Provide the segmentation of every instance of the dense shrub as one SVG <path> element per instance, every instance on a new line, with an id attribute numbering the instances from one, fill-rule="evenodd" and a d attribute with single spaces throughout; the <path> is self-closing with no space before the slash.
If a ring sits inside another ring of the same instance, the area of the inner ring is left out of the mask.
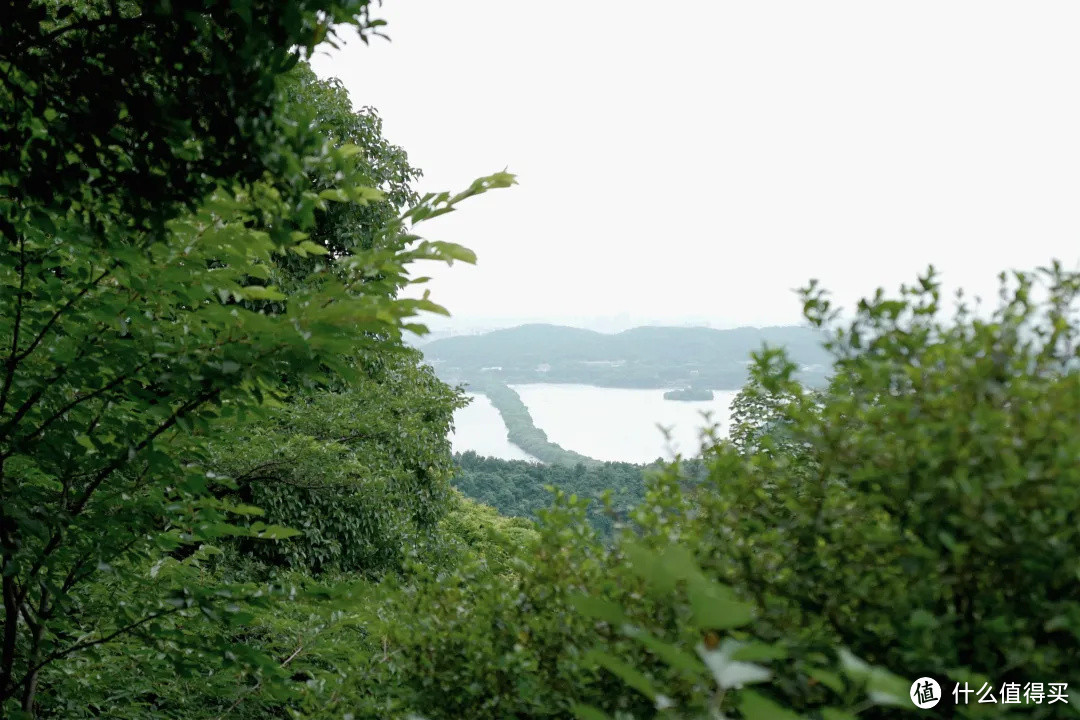
<path id="1" fill-rule="evenodd" d="M 667 520 L 696 541 L 713 571 L 754 600 L 771 631 L 817 648 L 842 643 L 867 658 L 910 676 L 930 675 L 973 684 L 1078 681 L 1074 660 L 1080 651 L 1080 532 L 1075 513 L 1080 504 L 1080 378 L 1075 315 L 1077 277 L 1054 267 L 1034 275 L 1017 274 L 1011 287 L 1003 280 L 1002 305 L 980 318 L 960 301 L 952 318 L 941 320 L 939 287 L 932 273 L 894 299 L 878 296 L 861 304 L 849 324 L 840 327 L 824 295 L 812 288 L 806 295 L 807 317 L 817 325 L 832 326 L 828 347 L 836 357 L 833 383 L 823 395 L 809 394 L 790 381 L 791 366 L 778 354 L 761 355 L 754 377 L 784 421 L 759 435 L 748 453 L 716 452 L 710 479 Z M 1034 716 L 1056 717 L 1061 704 L 1034 708 Z"/>
<path id="2" fill-rule="evenodd" d="M 392 661 L 380 667 L 396 707 L 412 709 L 424 718 L 543 718 L 650 717 L 667 707 L 698 714 L 740 708 L 744 718 L 788 717 L 769 696 L 783 697 L 780 688 L 752 691 L 743 686 L 767 682 L 773 675 L 764 665 L 774 660 L 797 668 L 807 680 L 818 674 L 837 688 L 830 696 L 820 692 L 817 706 L 854 704 L 871 685 L 879 702 L 906 703 L 906 683 L 882 671 L 871 671 L 849 657 L 849 677 L 831 670 L 839 661 L 824 654 L 791 657 L 782 643 L 762 643 L 752 625 L 752 607 L 698 569 L 690 551 L 668 541 L 664 527 L 647 522 L 642 535 L 621 535 L 615 545 L 605 545 L 585 521 L 585 502 L 559 494 L 555 508 L 542 514 L 540 543 L 511 576 L 493 574 L 480 565 L 466 564 L 402 589 L 386 627 Z M 672 467 L 668 478 L 678 486 L 679 472 Z"/>

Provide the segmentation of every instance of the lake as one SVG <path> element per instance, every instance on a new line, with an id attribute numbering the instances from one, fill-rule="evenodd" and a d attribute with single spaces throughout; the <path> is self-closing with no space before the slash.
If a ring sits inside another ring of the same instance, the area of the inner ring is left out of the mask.
<path id="1" fill-rule="evenodd" d="M 685 402 L 663 400 L 662 389 L 625 389 L 563 384 L 528 384 L 512 386 L 528 408 L 536 425 L 547 433 L 549 439 L 565 448 L 597 459 L 640 463 L 649 462 L 659 457 L 670 459 L 674 450 L 690 456 L 698 453 L 700 429 L 706 424 L 701 412 L 711 412 L 713 421 L 721 424 L 721 435 L 726 435 L 729 405 L 738 391 L 714 391 L 713 401 Z M 456 451 L 471 449 L 479 453 L 509 459 L 528 459 L 524 452 L 506 440 L 506 428 L 496 410 L 483 395 L 471 405 L 456 414 L 457 433 L 452 439 Z M 666 441 L 657 424 L 671 429 L 671 441 Z"/>
<path id="2" fill-rule="evenodd" d="M 455 430 L 450 437 L 454 452 L 474 451 L 481 455 L 489 456 L 510 460 L 536 460 L 532 456 L 508 441 L 506 427 L 501 416 L 486 396 L 467 392 L 467 397 L 472 398 L 472 403 L 454 413 Z"/>

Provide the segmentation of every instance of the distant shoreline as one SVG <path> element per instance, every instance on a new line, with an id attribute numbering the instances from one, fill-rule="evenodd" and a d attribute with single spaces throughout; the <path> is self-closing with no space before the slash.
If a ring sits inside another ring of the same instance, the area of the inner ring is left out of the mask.
<path id="1" fill-rule="evenodd" d="M 754 352 L 766 347 L 783 347 L 799 368 L 796 377 L 808 386 L 824 385 L 833 359 L 822 347 L 822 337 L 816 330 L 801 326 L 720 330 L 709 328 L 641 327 L 612 334 L 556 325 L 527 325 L 475 335 L 446 337 L 423 344 L 421 350 L 440 378 L 451 384 L 489 382 L 505 384 L 551 383 L 592 385 L 598 387 L 671 390 L 681 388 L 724 391 L 741 389 L 748 379 Z"/>

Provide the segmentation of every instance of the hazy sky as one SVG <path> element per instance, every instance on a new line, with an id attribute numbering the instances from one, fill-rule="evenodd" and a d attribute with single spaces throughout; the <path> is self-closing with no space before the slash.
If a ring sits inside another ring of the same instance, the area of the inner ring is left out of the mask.
<path id="1" fill-rule="evenodd" d="M 791 290 L 814 276 L 847 304 L 881 286 L 894 289 L 933 262 L 948 284 L 990 296 L 1002 268 L 1032 268 L 1056 257 L 1076 268 L 1080 249 L 1080 10 L 1078 2 L 911 1 L 891 2 L 669 0 L 663 3 L 596 0 L 546 5 L 507 0 L 387 0 L 380 11 L 392 41 L 355 42 L 315 58 L 317 73 L 342 78 L 356 106 L 373 105 L 385 119 L 385 132 L 425 173 L 420 190 L 462 189 L 475 177 L 508 168 L 521 184 L 469 201 L 457 212 L 419 228 L 424 236 L 464 243 L 479 255 L 479 264 L 437 272 L 431 293 L 465 323 L 498 316 L 562 321 L 583 316 L 616 316 L 672 322 L 708 318 L 717 326 L 781 324 L 800 321 L 800 305 Z"/>

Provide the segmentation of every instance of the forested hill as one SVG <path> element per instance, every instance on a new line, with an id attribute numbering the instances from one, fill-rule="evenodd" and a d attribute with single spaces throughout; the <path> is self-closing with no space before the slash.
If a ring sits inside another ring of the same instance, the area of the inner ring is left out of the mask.
<path id="1" fill-rule="evenodd" d="M 507 382 L 544 382 L 581 383 L 612 387 L 646 387 L 665 388 L 690 385 L 714 389 L 737 389 L 745 382 L 750 354 L 764 345 L 786 347 L 793 360 L 801 366 L 802 380 L 812 383 L 823 381 L 829 361 L 816 330 L 803 326 L 721 329 L 698 327 L 640 327 L 614 334 L 557 325 L 533 324 L 468 336 L 455 336 L 432 341 L 423 347 L 424 355 L 444 380 L 458 382 L 493 376 Z"/>

